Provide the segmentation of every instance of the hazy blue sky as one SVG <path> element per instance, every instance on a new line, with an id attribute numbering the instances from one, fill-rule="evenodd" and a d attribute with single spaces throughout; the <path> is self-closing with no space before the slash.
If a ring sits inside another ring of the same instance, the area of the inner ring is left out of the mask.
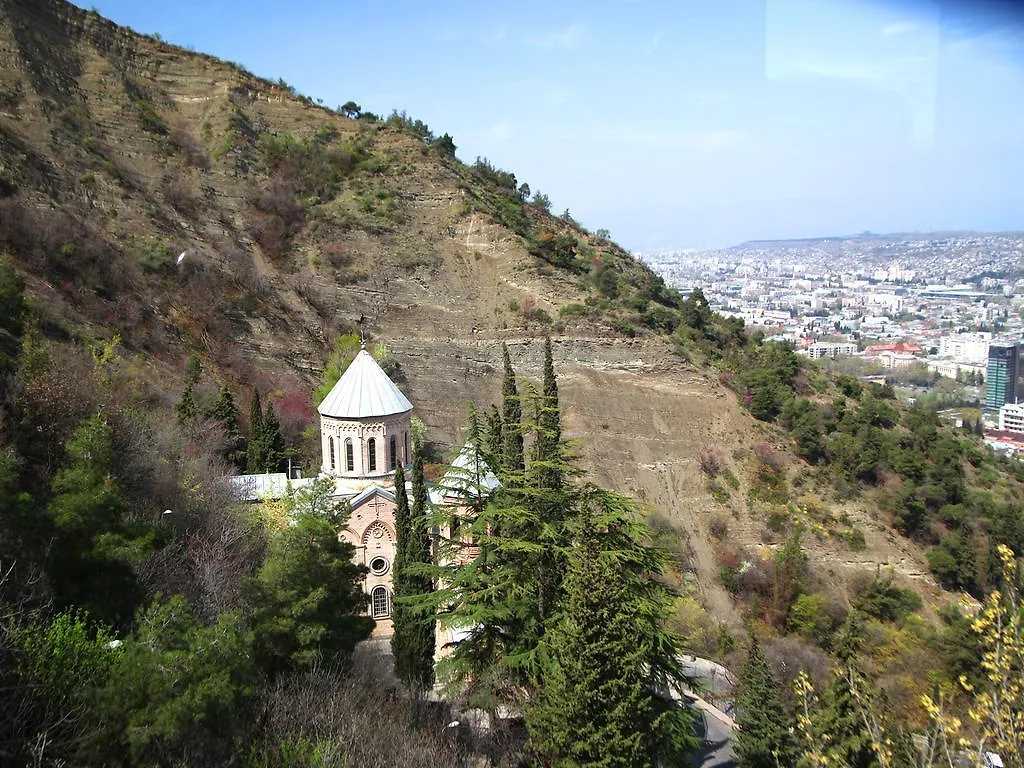
<path id="1" fill-rule="evenodd" d="M 352 100 L 381 115 L 397 108 L 454 137 L 460 158 L 470 162 L 480 154 L 550 196 L 558 213 L 567 208 L 588 228 L 608 228 L 619 242 L 634 250 L 734 244 L 746 239 L 929 229 L 1024 229 L 1024 12 L 994 0 L 665 0 L 525 0 L 515 3 L 297 0 L 284 4 L 277 0 L 94 0 L 94 8 L 115 21 L 242 64 L 260 76 L 284 80 L 330 107 Z"/>

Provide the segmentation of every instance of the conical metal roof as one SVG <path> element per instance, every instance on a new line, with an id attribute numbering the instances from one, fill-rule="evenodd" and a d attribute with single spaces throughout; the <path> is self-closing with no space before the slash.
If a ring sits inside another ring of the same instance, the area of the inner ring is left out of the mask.
<path id="1" fill-rule="evenodd" d="M 363 349 L 356 356 L 343 375 L 317 409 L 320 415 L 344 419 L 384 416 L 402 413 L 412 410 L 413 406 L 367 351 Z"/>

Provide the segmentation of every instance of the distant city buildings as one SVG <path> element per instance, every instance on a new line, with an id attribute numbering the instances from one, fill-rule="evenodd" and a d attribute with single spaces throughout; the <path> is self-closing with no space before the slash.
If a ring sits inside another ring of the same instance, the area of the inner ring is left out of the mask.
<path id="1" fill-rule="evenodd" d="M 709 251 L 691 250 L 638 255 L 671 285 L 686 292 L 699 287 L 712 308 L 764 333 L 765 338 L 790 343 L 807 358 L 848 366 L 860 375 L 893 375 L 902 368 L 918 384 L 913 396 L 930 381 L 926 371 L 959 383 L 962 401 L 982 404 L 993 427 L 1002 406 L 1024 400 L 1024 233 L 952 233 L 948 234 L 864 235 L 842 238 L 751 242 L 731 248 Z M 955 392 L 946 381 L 940 390 L 948 394 Z M 1007 344 L 1016 348 L 1016 356 L 1006 352 Z"/>

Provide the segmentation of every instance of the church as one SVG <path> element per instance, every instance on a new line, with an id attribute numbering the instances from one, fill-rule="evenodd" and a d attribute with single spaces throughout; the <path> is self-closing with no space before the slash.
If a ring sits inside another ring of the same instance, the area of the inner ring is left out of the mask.
<path id="1" fill-rule="evenodd" d="M 322 460 L 318 477 L 333 479 L 336 499 L 349 501 L 351 512 L 347 525 L 338 536 L 355 547 L 354 561 L 367 567 L 364 588 L 367 596 L 366 611 L 376 622 L 374 637 L 392 636 L 393 563 L 396 550 L 395 501 L 394 475 L 400 463 L 408 474 L 412 459 L 412 404 L 363 346 L 325 399 L 318 406 Z M 458 506 L 465 493 L 463 474 L 473 464 L 480 473 L 487 491 L 498 487 L 497 478 L 485 467 L 475 447 L 467 443 L 452 463 L 452 471 L 429 489 L 432 504 Z M 236 476 L 230 479 L 240 500 L 255 501 L 281 497 L 313 482 L 315 478 L 290 478 L 284 473 Z M 440 645 L 456 638 L 437 638 Z"/>

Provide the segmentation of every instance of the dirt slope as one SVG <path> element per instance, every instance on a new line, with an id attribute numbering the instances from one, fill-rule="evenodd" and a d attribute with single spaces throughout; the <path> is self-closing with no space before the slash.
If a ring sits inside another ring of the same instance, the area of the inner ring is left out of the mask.
<path id="1" fill-rule="evenodd" d="M 463 165 L 440 158 L 407 132 L 345 117 L 224 62 L 144 37 L 57 0 L 1 0 L 0 13 L 0 214 L 4 243 L 56 325 L 83 339 L 120 333 L 126 348 L 165 370 L 170 401 L 178 390 L 184 358 L 198 352 L 211 376 L 239 387 L 286 393 L 309 391 L 324 365 L 330 337 L 364 317 L 372 337 L 386 340 L 408 379 L 402 385 L 439 443 L 456 444 L 469 401 L 486 406 L 500 388 L 500 343 L 507 342 L 519 374 L 539 379 L 542 335 L 552 333 L 567 429 L 597 480 L 639 498 L 678 524 L 690 539 L 699 580 L 712 609 L 732 620 L 730 602 L 719 585 L 708 525 L 713 514 L 722 514 L 695 462 L 700 449 L 709 445 L 741 458 L 765 437 L 713 374 L 683 365 L 663 340 L 645 331 L 633 338 L 612 330 L 616 313 L 558 322 L 559 308 L 594 297 L 593 285 L 530 254 L 525 238 L 480 210 L 473 197 L 481 193 Z M 285 249 L 268 248 L 264 226 L 284 204 L 271 198 L 279 181 L 261 161 L 260 138 L 285 136 L 365 148 L 364 158 L 329 196 L 304 196 Z M 857 563 L 830 544 L 814 545 L 822 562 L 873 571 L 878 562 L 900 563 L 906 572 L 924 572 L 920 556 L 904 544 L 868 529 L 869 547 Z M 591 268 L 612 262 L 626 281 L 645 271 L 620 250 L 572 229 Z M 742 542 L 757 548 L 761 525 L 740 506 L 732 528 Z M 532 222 L 558 233 L 572 226 L 531 208 Z"/>

